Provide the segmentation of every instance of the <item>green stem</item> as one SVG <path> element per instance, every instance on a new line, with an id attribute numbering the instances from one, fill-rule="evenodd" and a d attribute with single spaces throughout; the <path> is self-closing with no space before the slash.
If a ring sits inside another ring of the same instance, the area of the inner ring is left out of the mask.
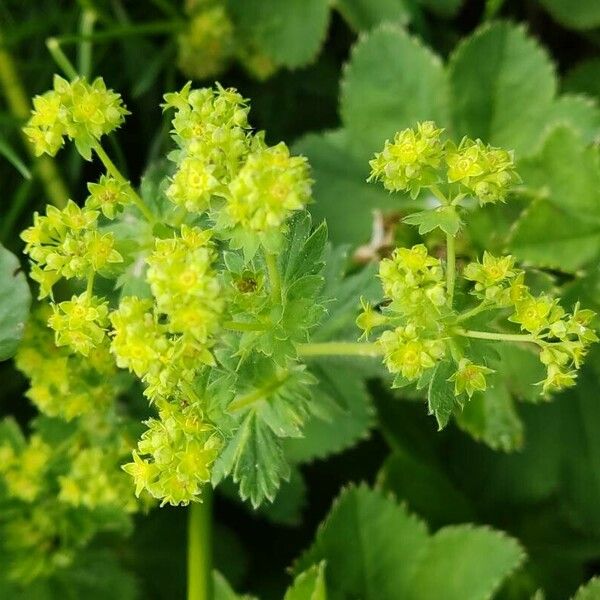
<path id="1" fill-rule="evenodd" d="M 297 345 L 297 349 L 299 357 L 324 356 L 382 356 L 382 351 L 377 343 L 346 342 L 325 342 L 323 343 L 302 343 Z"/>
<path id="2" fill-rule="evenodd" d="M 61 49 L 59 41 L 55 37 L 51 37 L 46 40 L 47 48 L 55 62 L 63 71 L 67 77 L 71 80 L 77 79 L 80 76 L 70 60 Z"/>
<path id="3" fill-rule="evenodd" d="M 93 294 L 93 288 L 95 277 L 95 271 L 91 271 L 88 275 L 86 289 L 86 293 L 89 299 L 90 298 L 91 298 Z"/>
<path id="4" fill-rule="evenodd" d="M 88 40 L 81 40 L 78 53 L 78 69 L 80 74 L 84 77 L 89 78 L 91 74 L 92 56 L 92 42 Z M 91 9 L 85 9 L 82 14 L 80 21 L 80 28 L 81 36 L 85 37 L 92 34 L 97 17 L 95 11 Z"/>
<path id="5" fill-rule="evenodd" d="M 443 204 L 447 204 L 449 203 L 448 199 L 445 194 L 441 191 L 437 185 L 433 185 L 429 188 L 436 198 Z"/>
<path id="6" fill-rule="evenodd" d="M 533 335 L 527 334 L 508 334 L 492 332 L 472 330 L 458 330 L 456 333 L 461 336 L 466 337 L 481 339 L 514 342 L 532 342 L 536 343 L 536 339 Z"/>
<path id="7" fill-rule="evenodd" d="M 126 25 L 117 27 L 104 31 L 99 31 L 94 33 L 74 35 L 66 35 L 49 38 L 47 45 L 51 39 L 54 43 L 59 47 L 59 52 L 61 45 L 71 45 L 83 42 L 97 42 L 108 41 L 120 38 L 141 35 L 147 35 L 169 33 L 173 33 L 182 29 L 184 21 L 165 21 L 151 22 L 139 25 Z"/>
<path id="8" fill-rule="evenodd" d="M 153 224 L 156 221 L 154 215 L 146 205 L 141 197 L 134 190 L 127 179 L 123 176 L 119 170 L 102 147 L 98 141 L 93 147 L 94 150 L 107 170 L 107 172 L 120 182 L 125 184 L 128 186 L 131 199 L 149 223 Z"/>
<path id="9" fill-rule="evenodd" d="M 447 247 L 446 265 L 447 285 L 448 304 L 452 308 L 455 282 L 455 265 L 456 261 L 455 248 L 455 237 L 447 233 L 446 237 Z"/>
<path id="10" fill-rule="evenodd" d="M 487 303 L 487 301 L 483 301 L 481 304 L 470 310 L 458 316 L 457 322 L 462 322 L 467 320 L 486 310 L 493 308 L 492 306 Z"/>
<path id="11" fill-rule="evenodd" d="M 276 303 L 281 303 L 281 283 L 275 255 L 265 251 L 264 255 L 269 277 L 271 289 L 271 296 Z"/>
<path id="12" fill-rule="evenodd" d="M 28 96 L 18 74 L 18 70 L 11 55 L 4 44 L 3 34 L 0 28 L 0 86 L 5 97 L 11 113 L 18 121 L 23 122 L 29 118 L 31 109 Z M 59 208 L 64 208 L 69 195 L 62 178 L 57 169 L 54 160 L 48 156 L 35 157 L 33 148 L 26 136 L 21 132 L 25 146 L 36 166 L 36 173 L 39 178 L 50 201 Z"/>
<path id="13" fill-rule="evenodd" d="M 205 485 L 202 496 L 202 502 L 191 502 L 188 511 L 188 538 L 187 557 L 188 579 L 187 600 L 212 600 L 213 596 L 212 583 L 212 491 L 209 485 Z"/>
<path id="14" fill-rule="evenodd" d="M 265 331 L 268 327 L 259 323 L 251 323 L 235 321 L 227 321 L 223 323 L 223 327 L 228 330 L 242 332 Z"/>

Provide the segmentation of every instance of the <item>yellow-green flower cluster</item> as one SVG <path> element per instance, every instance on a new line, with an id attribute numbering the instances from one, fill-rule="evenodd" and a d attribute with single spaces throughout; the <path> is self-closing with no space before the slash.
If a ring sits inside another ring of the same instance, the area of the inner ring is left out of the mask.
<path id="1" fill-rule="evenodd" d="M 264 233 L 280 227 L 290 217 L 292 213 L 305 207 L 310 200 L 312 179 L 310 180 L 308 162 L 304 156 L 290 156 L 289 150 L 283 142 L 277 145 L 251 154 L 246 162 L 230 185 L 225 211 L 231 226 L 258 233 Z"/>
<path id="2" fill-rule="evenodd" d="M 226 0 L 199 0 L 186 3 L 185 8 L 188 18 L 186 28 L 177 36 L 178 52 L 178 67 L 187 76 L 194 79 L 202 79 L 213 78 L 225 70 L 236 58 L 249 74 L 261 80 L 268 78 L 277 70 L 278 66 L 271 58 L 258 48 L 254 40 L 235 27 L 233 20 L 229 14 Z"/>
<path id="3" fill-rule="evenodd" d="M 224 70 L 235 55 L 236 45 L 234 26 L 223 4 L 218 3 L 207 6 L 201 6 L 191 15 L 186 29 L 179 34 L 177 39 L 178 47 L 178 56 L 177 60 L 178 68 L 187 76 L 197 79 L 203 79 L 216 76 Z"/>
<path id="4" fill-rule="evenodd" d="M 78 451 L 73 459 L 67 474 L 58 477 L 59 491 L 58 500 L 73 507 L 84 507 L 91 510 L 106 507 L 117 506 L 126 512 L 136 512 L 137 504 L 131 492 L 130 482 L 116 466 L 115 456 L 109 453 L 103 448 L 93 446 Z"/>
<path id="5" fill-rule="evenodd" d="M 479 200 L 480 204 L 493 203 L 500 201 L 504 201 L 510 188 L 521 181 L 516 172 L 512 153 L 503 149 L 486 145 L 480 140 L 471 140 L 465 136 L 458 146 L 449 141 L 445 148 L 445 159 L 447 167 L 447 178 L 449 183 L 458 183 L 470 194 Z"/>
<path id="6" fill-rule="evenodd" d="M 66 348 L 58 348 L 55 344 L 52 333 L 46 325 L 49 311 L 44 310 L 34 314 L 27 324 L 24 339 L 19 348 L 16 358 L 16 367 L 25 374 L 30 381 L 30 386 L 26 394 L 42 413 L 70 420 L 76 417 L 109 408 L 120 392 L 122 387 L 117 378 L 117 369 L 105 343 L 90 351 L 86 357 L 75 355 Z"/>
<path id="7" fill-rule="evenodd" d="M 0 475 L 6 488 L 8 496 L 27 502 L 33 502 L 38 496 L 43 488 L 45 473 L 53 457 L 51 447 L 42 440 L 40 436 L 35 435 L 30 438 L 29 443 L 18 452 L 11 445 L 7 444 L 0 446 L 0 456 L 2 460 L 0 466 Z"/>
<path id="8" fill-rule="evenodd" d="M 108 317 L 109 308 L 107 302 L 85 292 L 79 296 L 75 295 L 71 299 L 52 306 L 53 312 L 48 321 L 49 327 L 55 331 L 55 342 L 57 346 L 68 346 L 74 351 L 86 356 L 103 342 L 109 322 Z"/>
<path id="9" fill-rule="evenodd" d="M 416 129 L 407 129 L 397 133 L 392 141 L 387 140 L 382 151 L 375 154 L 374 159 L 370 161 L 371 173 L 369 180 L 380 180 L 389 191 L 407 191 L 414 199 L 423 188 L 429 188 L 443 203 L 449 203 L 469 194 L 478 199 L 481 205 L 504 201 L 512 186 L 520 182 L 514 166 L 514 159 L 511 152 L 484 144 L 480 139 L 474 140 L 466 137 L 457 145 L 450 141 L 441 141 L 443 130 L 436 127 L 435 123 L 428 121 L 417 125 Z"/>
<path id="10" fill-rule="evenodd" d="M 580 309 L 577 304 L 572 315 L 566 313 L 557 300 L 543 294 L 535 296 L 524 282 L 525 272 L 514 267 L 515 259 L 511 256 L 496 257 L 486 252 L 481 263 L 475 262 L 466 265 L 463 272 L 465 279 L 475 282 L 473 294 L 482 300 L 483 306 L 500 309 L 512 306 L 514 313 L 509 317 L 509 321 L 519 324 L 522 331 L 531 334 L 531 339 L 541 347 L 540 359 L 547 367 L 548 373 L 543 385 L 543 392 L 555 391 L 574 385 L 578 368 L 590 345 L 598 339 L 595 333 L 589 326 L 594 316 L 592 311 Z"/>
<path id="11" fill-rule="evenodd" d="M 435 123 L 427 121 L 418 124 L 416 129 L 407 129 L 395 134 L 393 141 L 387 140 L 384 145 L 383 151 L 375 154 L 375 158 L 369 162 L 372 170 L 369 180 L 380 180 L 386 189 L 393 191 L 409 191 L 412 197 L 416 197 L 421 189 L 437 183 L 439 179 L 438 168 L 441 162 L 443 154 L 443 146 L 441 140 L 441 134 L 443 130 L 436 127 Z"/>
<path id="12" fill-rule="evenodd" d="M 459 396 L 465 392 L 470 399 L 474 393 L 478 391 L 485 391 L 487 388 L 486 375 L 493 373 L 493 370 L 483 365 L 474 364 L 469 358 L 463 358 L 459 360 L 457 371 L 450 377 L 449 381 L 453 381 L 455 385 L 455 395 Z"/>
<path id="13" fill-rule="evenodd" d="M 101 211 L 105 217 L 112 220 L 117 216 L 130 201 L 130 188 L 127 183 L 119 181 L 112 176 L 102 175 L 97 183 L 89 183 L 88 186 L 89 195 L 85 204 L 88 209 L 97 210 Z"/>
<path id="14" fill-rule="evenodd" d="M 65 136 L 75 141 L 78 149 L 86 159 L 91 157 L 91 149 L 100 138 L 120 126 L 128 112 L 123 106 L 120 95 L 107 88 L 103 80 L 99 78 L 90 83 L 83 77 L 70 82 L 55 74 L 53 84 L 53 89 L 33 99 L 34 109 L 31 117 L 23 131 L 32 144 L 36 155 L 48 154 L 54 156 L 63 145 Z"/>
<path id="15" fill-rule="evenodd" d="M 392 309 L 403 314 L 423 313 L 431 307 L 442 307 L 446 302 L 444 272 L 440 260 L 429 255 L 427 249 L 422 243 L 409 248 L 397 248 L 389 259 L 384 259 L 380 262 L 379 275 L 385 296 L 392 300 Z"/>
<path id="16" fill-rule="evenodd" d="M 385 365 L 392 374 L 399 374 L 408 381 L 413 381 L 417 379 L 427 370 L 432 368 L 445 354 L 445 343 L 438 339 L 427 339 L 422 337 L 422 333 L 412 321 L 405 326 L 399 326 L 392 330 L 385 330 L 377 341 L 383 352 Z"/>
<path id="17" fill-rule="evenodd" d="M 29 255 L 32 262 L 31 277 L 40 284 L 39 299 L 51 296 L 54 284 L 61 278 L 86 278 L 92 274 L 100 272 L 111 264 L 122 262 L 122 256 L 114 249 L 115 241 L 113 233 L 101 233 L 98 229 L 98 211 L 79 207 L 70 200 L 64 209 L 60 210 L 52 206 L 47 207 L 45 216 L 34 213 L 34 225 L 23 232 L 20 237 L 26 242 L 25 253 Z"/>
<path id="18" fill-rule="evenodd" d="M 177 334 L 188 333 L 200 344 L 207 344 L 210 336 L 219 328 L 219 316 L 224 307 L 221 289 L 213 264 L 216 254 L 210 243 L 210 233 L 194 227 L 188 227 L 184 225 L 181 229 L 181 236 L 156 240 L 154 252 L 146 259 L 148 264 L 147 279 L 155 299 L 157 311 L 168 317 L 167 328 L 170 333 Z"/>
<path id="19" fill-rule="evenodd" d="M 180 149 L 171 155 L 178 165 L 167 191 L 167 196 L 177 205 L 185 207 L 189 212 L 202 212 L 208 209 L 213 195 L 224 190 L 241 166 L 241 161 L 249 151 L 250 139 L 247 133 L 248 126 L 246 101 L 234 89 L 226 89 L 217 84 L 216 89 L 207 88 L 192 90 L 190 82 L 179 92 L 165 95 L 165 108 L 175 108 L 172 133 Z"/>
<path id="20" fill-rule="evenodd" d="M 475 282 L 473 293 L 481 299 L 494 304 L 499 307 L 509 305 L 522 294 L 523 287 L 524 271 L 514 268 L 515 260 L 511 255 L 496 257 L 485 251 L 481 262 L 471 262 L 464 267 L 463 276 L 466 280 Z"/>
<path id="21" fill-rule="evenodd" d="M 214 427 L 203 419 L 201 408 L 196 404 L 191 404 L 180 410 L 165 403 L 159 412 L 159 419 L 151 419 L 146 422 L 147 428 L 138 445 L 138 450 L 133 452 L 133 461 L 122 468 L 133 477 L 138 497 L 144 489 L 155 498 L 160 499 L 162 504 L 185 505 L 192 501 L 200 499 L 202 487 L 210 481 L 212 465 L 223 442 Z"/>

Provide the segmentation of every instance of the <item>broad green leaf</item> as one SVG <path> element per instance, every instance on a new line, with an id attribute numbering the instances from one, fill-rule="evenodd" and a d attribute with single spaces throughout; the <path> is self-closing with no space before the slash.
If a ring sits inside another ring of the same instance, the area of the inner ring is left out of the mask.
<path id="1" fill-rule="evenodd" d="M 541 2 L 556 20 L 567 27 L 584 30 L 591 29 L 600 25 L 600 4 L 595 0 L 578 0 L 575 3 L 570 0 L 540 0 Z"/>
<path id="2" fill-rule="evenodd" d="M 327 592 L 325 582 L 325 562 L 322 562 L 317 565 L 313 565 L 305 571 L 299 574 L 295 579 L 292 585 L 285 593 L 284 600 L 327 600 Z"/>
<path id="3" fill-rule="evenodd" d="M 474 138 L 478 137 L 489 143 L 514 150 L 520 156 L 530 152 L 533 144 L 546 124 L 545 118 L 550 110 L 556 91 L 556 83 L 553 66 L 544 50 L 527 34 L 524 28 L 507 23 L 497 23 L 483 26 L 458 46 L 449 60 L 449 72 L 454 131 L 457 136 L 467 135 Z"/>
<path id="4" fill-rule="evenodd" d="M 447 88 L 446 73 L 439 58 L 399 26 L 384 24 L 360 39 L 354 47 L 343 77 L 340 110 L 343 122 L 354 146 L 372 152 L 382 148 L 385 140 L 401 129 L 414 126 L 417 121 L 434 120 L 441 126 L 448 125 Z"/>
<path id="5" fill-rule="evenodd" d="M 588 143 L 594 142 L 600 135 L 600 111 L 596 102 L 588 97 L 580 95 L 565 94 L 559 97 L 552 105 L 548 116 L 549 127 L 566 126 L 575 131 Z"/>
<path id="6" fill-rule="evenodd" d="M 365 600 L 389 600 L 409 597 L 412 580 L 417 570 L 419 559 L 425 554 L 428 540 L 427 528 L 424 523 L 411 515 L 391 498 L 370 490 L 364 486 L 347 488 L 334 503 L 330 513 L 319 528 L 314 542 L 310 549 L 302 555 L 294 566 L 294 572 L 299 573 L 311 565 L 325 560 L 327 564 L 326 575 L 328 595 L 331 599 L 358 598 Z"/>
<path id="7" fill-rule="evenodd" d="M 257 600 L 254 596 L 237 594 L 222 574 L 218 570 L 213 570 L 213 600 Z"/>
<path id="8" fill-rule="evenodd" d="M 217 485 L 223 478 L 231 474 L 234 482 L 239 484 L 240 495 L 243 500 L 250 499 L 252 505 L 256 508 L 266 500 L 273 501 L 282 479 L 288 479 L 291 470 L 285 459 L 280 441 L 274 436 L 272 431 L 266 423 L 259 419 L 254 411 L 250 411 L 242 422 L 235 435 L 228 442 L 214 465 L 212 477 L 213 485 Z"/>
<path id="9" fill-rule="evenodd" d="M 484 527 L 475 527 L 470 525 L 444 527 L 430 539 L 426 554 L 420 562 L 418 570 L 413 580 L 410 598 L 417 600 L 438 598 L 446 600 L 488 600 L 500 586 L 502 580 L 515 570 L 523 561 L 525 557 L 523 550 L 517 541 L 500 532 Z"/>
<path id="10" fill-rule="evenodd" d="M 563 80 L 563 89 L 568 92 L 576 94 L 585 94 L 600 101 L 600 58 L 593 58 L 579 63 L 569 71 L 566 74 Z"/>
<path id="11" fill-rule="evenodd" d="M 361 31 L 368 30 L 376 26 L 385 21 L 405 24 L 409 21 L 410 15 L 406 5 L 405 0 L 335 0 L 335 6 L 343 17 L 355 31 Z"/>
<path id="12" fill-rule="evenodd" d="M 520 258 L 544 266 L 553 266 L 566 271 L 579 268 L 597 256 L 600 251 L 600 159 L 597 149 L 588 147 L 576 133 L 569 129 L 561 127 L 550 134 L 538 155 L 520 162 L 519 168 L 526 187 L 538 195 L 515 226 L 509 247 Z"/>
<path id="13" fill-rule="evenodd" d="M 233 18 L 239 29 L 276 63 L 292 68 L 305 65 L 315 58 L 325 40 L 329 17 L 329 4 L 328 0 L 259 0 L 227 0 Z"/>
<path id="14" fill-rule="evenodd" d="M 286 455 L 292 462 L 306 462 L 324 458 L 331 454 L 338 453 L 352 446 L 366 437 L 374 422 L 374 412 L 365 379 L 369 372 L 365 373 L 365 365 L 363 361 L 342 357 L 321 357 L 309 364 L 310 371 L 317 377 L 319 383 L 313 390 L 313 404 L 327 411 L 323 416 L 313 415 L 304 426 L 302 438 L 285 440 Z"/>
<path id="15" fill-rule="evenodd" d="M 598 600 L 600 597 L 600 577 L 595 577 L 586 584 L 580 588 L 578 590 L 573 599 L 574 600 Z"/>
<path id="16" fill-rule="evenodd" d="M 428 408 L 429 414 L 434 415 L 438 423 L 439 430 L 443 429 L 448 423 L 453 412 L 456 400 L 454 392 L 454 384 L 448 380 L 456 369 L 452 361 L 447 360 L 439 363 L 435 366 L 433 374 L 428 387 Z"/>
<path id="17" fill-rule="evenodd" d="M 511 451 L 520 448 L 523 443 L 523 426 L 516 412 L 513 400 L 509 392 L 502 382 L 491 376 L 488 380 L 488 389 L 484 392 L 476 392 L 471 399 L 466 402 L 463 409 L 455 413 L 457 424 L 476 439 L 483 442 L 495 450 Z"/>
<path id="18" fill-rule="evenodd" d="M 400 451 L 392 454 L 385 462 L 377 477 L 378 487 L 383 490 L 392 492 L 396 498 L 402 501 L 406 501 L 410 509 L 426 518 L 430 525 L 435 526 L 468 521 L 474 519 L 474 512 L 469 500 L 455 485 L 446 474 L 441 466 L 430 463 L 420 456 Z"/>
<path id="19" fill-rule="evenodd" d="M 10 252 L 0 245 L 0 361 L 5 360 L 13 356 L 23 335 L 25 325 L 29 312 L 31 297 L 30 291 L 25 276 L 21 271 L 18 259 Z"/>
<path id="20" fill-rule="evenodd" d="M 325 560 L 327 564 L 326 575 L 328 596 L 333 599 L 360 598 L 364 600 L 429 600 L 433 598 L 448 600 L 484 600 L 490 597 L 508 575 L 517 568 L 525 556 L 517 541 L 501 533 L 484 527 L 462 526 L 447 527 L 430 536 L 424 523 L 408 513 L 404 506 L 397 503 L 391 498 L 361 486 L 347 488 L 334 503 L 329 514 L 318 530 L 314 543 L 294 565 L 294 572 L 299 573 L 310 565 Z"/>
<path id="21" fill-rule="evenodd" d="M 369 172 L 368 161 L 371 155 L 367 152 L 355 152 L 350 149 L 347 132 L 342 130 L 319 134 L 308 134 L 295 144 L 294 150 L 308 157 L 311 165 L 314 181 L 314 202 L 310 207 L 311 212 L 317 222 L 323 219 L 327 221 L 330 239 L 334 244 L 349 243 L 366 243 L 370 238 L 373 226 L 373 210 L 378 209 L 402 209 L 403 203 L 402 196 L 389 194 L 382 186 L 366 182 Z"/>
<path id="22" fill-rule="evenodd" d="M 404 218 L 402 222 L 412 225 L 418 225 L 418 230 L 421 235 L 428 233 L 439 227 L 445 233 L 455 236 L 461 227 L 461 220 L 456 210 L 451 207 L 443 206 L 433 210 L 428 210 L 412 214 Z"/>

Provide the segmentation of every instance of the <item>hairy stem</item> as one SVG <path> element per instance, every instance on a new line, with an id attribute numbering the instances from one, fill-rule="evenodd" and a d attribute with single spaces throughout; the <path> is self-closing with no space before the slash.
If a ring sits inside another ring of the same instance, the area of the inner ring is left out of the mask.
<path id="1" fill-rule="evenodd" d="M 11 113 L 19 122 L 26 121 L 30 115 L 30 105 L 28 95 L 25 90 L 12 56 L 6 48 L 1 28 L 0 31 L 0 86 L 5 97 Z M 35 162 L 35 170 L 51 203 L 60 208 L 64 208 L 69 195 L 66 187 L 53 159 L 48 156 L 35 157 L 33 148 L 26 137 L 21 133 L 25 146 L 31 157 Z"/>
<path id="2" fill-rule="evenodd" d="M 264 255 L 269 277 L 272 299 L 277 303 L 281 303 L 281 282 L 277 265 L 276 257 L 275 255 L 265 251 Z"/>
<path id="3" fill-rule="evenodd" d="M 456 274 L 455 271 L 456 267 L 455 265 L 456 261 L 455 250 L 455 237 L 447 233 L 446 238 L 447 248 L 446 265 L 447 287 L 448 303 L 450 307 L 452 307 L 453 301 L 455 281 Z"/>
<path id="4" fill-rule="evenodd" d="M 531 342 L 536 343 L 536 338 L 530 334 L 510 334 L 472 330 L 459 330 L 455 333 L 464 337 L 511 342 Z"/>
<path id="5" fill-rule="evenodd" d="M 465 312 L 459 315 L 456 322 L 462 322 L 467 320 L 486 310 L 493 308 L 492 306 L 487 303 L 487 301 L 483 301 L 481 304 L 468 311 Z"/>
<path id="6" fill-rule="evenodd" d="M 212 585 L 212 491 L 209 485 L 205 485 L 202 496 L 202 502 L 192 502 L 189 507 L 188 516 L 187 579 L 188 583 L 187 600 L 212 600 L 213 596 Z"/>
<path id="7" fill-rule="evenodd" d="M 297 345 L 297 349 L 299 357 L 322 356 L 380 356 L 382 352 L 378 344 L 374 343 L 350 342 L 325 342 L 323 343 L 302 343 Z"/>
<path id="8" fill-rule="evenodd" d="M 95 271 L 91 271 L 88 275 L 87 279 L 86 292 L 88 298 L 91 298 L 93 294 L 93 289 L 95 277 Z"/>
<path id="9" fill-rule="evenodd" d="M 125 184 L 128 186 L 131 199 L 149 223 L 154 223 L 155 219 L 154 215 L 147 206 L 139 195 L 135 191 L 130 184 L 128 180 L 124 177 L 116 166 L 102 147 L 98 141 L 93 147 L 97 155 L 105 167 L 108 173 L 120 182 Z"/>

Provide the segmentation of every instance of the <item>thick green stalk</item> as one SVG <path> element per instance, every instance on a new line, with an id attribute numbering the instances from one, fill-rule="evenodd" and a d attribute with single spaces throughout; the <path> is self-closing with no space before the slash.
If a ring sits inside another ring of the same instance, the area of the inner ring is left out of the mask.
<path id="1" fill-rule="evenodd" d="M 271 293 L 273 300 L 277 303 L 281 303 L 281 283 L 275 255 L 265 251 L 264 255 L 269 277 Z"/>
<path id="2" fill-rule="evenodd" d="M 78 79 L 79 75 L 72 63 L 62 50 L 57 39 L 53 37 L 46 39 L 46 46 L 52 57 L 56 63 L 63 71 L 66 76 L 71 80 Z"/>
<path id="3" fill-rule="evenodd" d="M 28 96 L 25 91 L 13 59 L 5 45 L 2 31 L 0 29 L 0 86 L 7 101 L 11 114 L 20 122 L 24 122 L 29 118 L 31 109 Z M 48 156 L 36 157 L 32 146 L 27 138 L 21 133 L 26 149 L 35 163 L 35 171 L 41 182 L 50 201 L 59 208 L 64 208 L 69 195 L 66 187 L 53 159 Z"/>
<path id="4" fill-rule="evenodd" d="M 348 342 L 326 342 L 322 343 L 304 343 L 296 345 L 299 357 L 322 356 L 380 356 L 382 352 L 378 344 L 374 343 Z"/>
<path id="5" fill-rule="evenodd" d="M 203 491 L 202 502 L 192 502 L 188 509 L 188 532 L 187 565 L 188 570 L 187 579 L 187 600 L 212 600 L 213 596 L 212 583 L 212 490 L 208 484 Z"/>
<path id="6" fill-rule="evenodd" d="M 448 304 L 452 308 L 454 294 L 456 261 L 455 250 L 455 240 L 454 236 L 448 234 L 446 235 L 447 247 L 446 265 L 447 285 Z"/>
<path id="7" fill-rule="evenodd" d="M 472 330 L 458 330 L 456 334 L 466 337 L 481 339 L 501 341 L 512 342 L 536 342 L 536 338 L 532 335 L 528 334 L 510 334 Z"/>

